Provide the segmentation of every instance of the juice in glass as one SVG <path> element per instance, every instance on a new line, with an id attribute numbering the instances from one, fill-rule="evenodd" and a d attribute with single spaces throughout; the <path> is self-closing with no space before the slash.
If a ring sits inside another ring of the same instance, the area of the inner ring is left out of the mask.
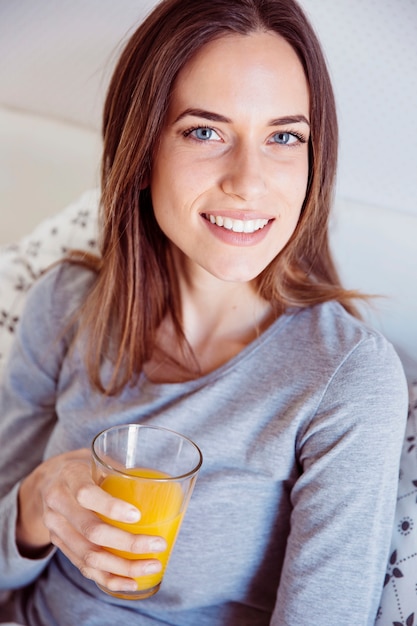
<path id="1" fill-rule="evenodd" d="M 148 468 L 133 468 L 125 471 L 126 476 L 116 475 L 106 476 L 100 486 L 111 495 L 131 503 L 141 511 L 141 518 L 139 522 L 130 524 L 107 520 L 111 524 L 134 534 L 156 535 L 164 537 L 168 546 L 164 552 L 150 553 L 139 555 L 111 549 L 112 552 L 129 559 L 141 559 L 158 558 L 162 564 L 162 570 L 158 573 L 141 576 L 135 579 L 138 586 L 138 591 L 151 591 L 150 596 L 155 592 L 155 587 L 159 587 L 183 517 L 182 504 L 184 499 L 181 484 L 172 480 L 168 475 L 162 472 Z M 148 481 L 149 477 L 158 481 Z M 114 594 L 124 598 L 124 594 Z M 127 477 L 132 475 L 132 480 Z"/>

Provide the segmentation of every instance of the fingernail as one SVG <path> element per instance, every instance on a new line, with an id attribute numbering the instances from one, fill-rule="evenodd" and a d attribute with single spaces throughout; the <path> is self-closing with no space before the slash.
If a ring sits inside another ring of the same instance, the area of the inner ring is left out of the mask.
<path id="1" fill-rule="evenodd" d="M 128 583 L 126 582 L 124 586 L 124 590 L 127 592 L 133 592 L 137 590 L 138 586 L 136 582 L 135 581 L 131 581 Z"/>
<path id="2" fill-rule="evenodd" d="M 152 563 L 148 563 L 145 567 L 145 572 L 150 574 L 159 572 L 160 571 L 162 566 L 161 565 L 159 562 L 150 562 Z"/>
<path id="3" fill-rule="evenodd" d="M 152 539 L 150 543 L 150 547 L 151 551 L 162 551 L 166 549 L 166 544 L 165 540 L 158 538 L 154 538 L 156 539 Z"/>
<path id="4" fill-rule="evenodd" d="M 130 523 L 137 522 L 139 521 L 141 516 L 140 512 L 137 509 L 133 508 L 129 510 L 128 510 L 125 515 L 125 521 Z"/>

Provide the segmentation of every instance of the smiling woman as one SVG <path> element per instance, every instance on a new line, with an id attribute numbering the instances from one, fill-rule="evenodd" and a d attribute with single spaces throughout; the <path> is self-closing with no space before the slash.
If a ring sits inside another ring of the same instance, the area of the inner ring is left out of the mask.
<path id="1" fill-rule="evenodd" d="M 337 127 L 333 94 L 321 48 L 302 10 L 291 0 L 164 0 L 133 33 L 122 53 L 111 80 L 104 109 L 100 255 L 70 252 L 66 261 L 49 270 L 31 290 L 0 390 L 0 438 L 7 443 L 0 458 L 0 588 L 14 589 L 15 617 L 29 626 L 113 625 L 136 620 L 142 625 L 285 626 L 310 623 L 325 626 L 372 626 L 376 617 L 393 524 L 400 453 L 407 411 L 407 388 L 398 356 L 381 334 L 369 329 L 355 316 L 355 292 L 346 291 L 339 281 L 328 246 L 328 219 L 336 169 Z M 143 575 L 160 571 L 164 541 L 133 532 L 143 511 L 98 487 L 91 478 L 88 444 L 103 429 L 129 422 L 167 427 L 189 436 L 202 450 L 204 463 L 160 591 L 144 602 L 129 601 Z M 104 595 L 103 587 L 119 597 Z"/>

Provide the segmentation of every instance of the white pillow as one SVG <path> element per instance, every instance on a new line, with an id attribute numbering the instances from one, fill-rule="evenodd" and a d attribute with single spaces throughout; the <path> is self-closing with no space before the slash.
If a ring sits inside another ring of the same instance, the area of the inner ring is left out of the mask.
<path id="1" fill-rule="evenodd" d="M 33 283 L 48 266 L 62 258 L 69 247 L 93 252 L 97 252 L 97 233 L 99 194 L 98 188 L 85 192 L 73 203 L 56 215 L 43 221 L 31 234 L 23 238 L 17 243 L 0 248 L 0 376 L 13 339 L 14 331 L 24 305 L 26 292 Z"/>

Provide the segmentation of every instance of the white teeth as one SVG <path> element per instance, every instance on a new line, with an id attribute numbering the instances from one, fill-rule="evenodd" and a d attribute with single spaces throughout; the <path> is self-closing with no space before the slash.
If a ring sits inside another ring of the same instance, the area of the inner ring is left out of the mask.
<path id="1" fill-rule="evenodd" d="M 216 216 L 209 214 L 208 218 L 211 223 L 216 225 L 238 233 L 244 232 L 245 233 L 252 233 L 266 226 L 269 220 L 265 219 L 245 220 L 233 219 L 229 217 Z"/>

